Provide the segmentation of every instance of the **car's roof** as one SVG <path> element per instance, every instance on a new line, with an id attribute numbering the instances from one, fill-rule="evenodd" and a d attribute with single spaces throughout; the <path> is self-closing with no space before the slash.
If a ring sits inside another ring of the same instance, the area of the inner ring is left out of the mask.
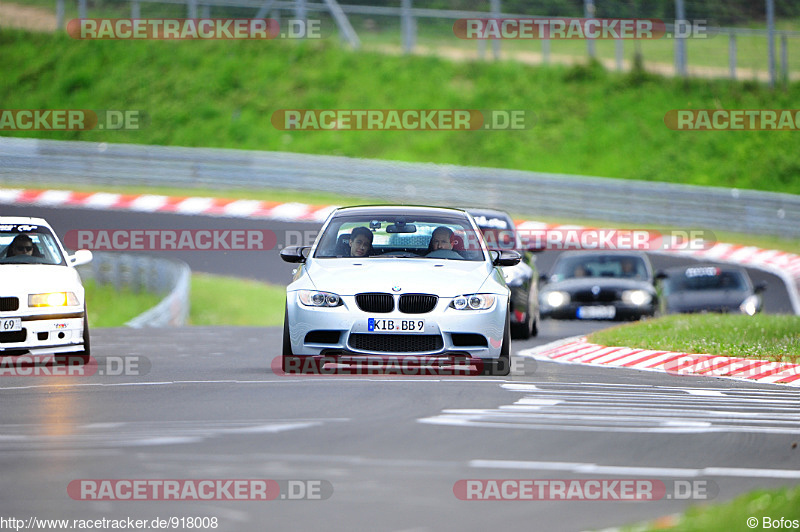
<path id="1" fill-rule="evenodd" d="M 49 227 L 49 225 L 43 218 L 33 217 L 0 216 L 0 224 L 8 225 L 9 224 L 18 224 L 43 225 Z"/>
<path id="2" fill-rule="evenodd" d="M 664 271 L 670 273 L 681 273 L 691 269 L 712 268 L 716 268 L 721 272 L 734 272 L 746 274 L 746 270 L 740 266 L 732 265 L 725 265 L 709 263 L 697 263 L 699 264 L 676 266 L 665 269 Z"/>
<path id="3" fill-rule="evenodd" d="M 501 210 L 476 207 L 477 208 L 467 207 L 463 210 L 465 210 L 474 216 L 481 216 L 501 218 L 511 218 L 507 212 Z"/>
<path id="4" fill-rule="evenodd" d="M 360 206 L 339 207 L 333 214 L 334 216 L 345 215 L 372 215 L 376 214 L 389 215 L 408 215 L 431 214 L 456 215 L 466 216 L 466 212 L 462 209 L 446 207 L 428 206 L 412 205 L 414 206 L 400 205 L 364 205 Z"/>
<path id="5" fill-rule="evenodd" d="M 644 252 L 633 250 L 610 250 L 600 249 L 598 250 L 571 250 L 563 251 L 558 257 L 558 259 L 576 256 L 583 256 L 592 257 L 603 256 L 626 257 L 635 257 L 642 258 L 646 260 L 649 260 Z"/>

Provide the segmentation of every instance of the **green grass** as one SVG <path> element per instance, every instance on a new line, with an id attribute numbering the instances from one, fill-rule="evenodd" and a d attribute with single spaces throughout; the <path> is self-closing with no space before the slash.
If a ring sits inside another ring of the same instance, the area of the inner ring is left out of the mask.
<path id="1" fill-rule="evenodd" d="M 644 526 L 625 527 L 621 530 L 633 532 L 673 530 L 685 532 L 726 532 L 735 530 L 798 529 L 792 524 L 780 527 L 779 523 L 765 528 L 763 518 L 768 517 L 771 525 L 782 517 L 790 522 L 800 520 L 800 487 L 769 490 L 758 490 L 740 496 L 730 502 L 716 505 L 693 507 L 677 519 L 663 518 Z M 747 523 L 748 518 L 755 518 L 759 521 L 756 527 L 748 528 Z"/>
<path id="2" fill-rule="evenodd" d="M 284 316 L 284 304 L 286 296 L 285 287 L 254 281 L 205 274 L 193 273 L 191 284 L 191 301 L 189 325 L 272 326 L 282 325 Z"/>
<path id="3" fill-rule="evenodd" d="M 93 279 L 88 279 L 83 282 L 90 327 L 95 328 L 123 326 L 126 322 L 156 305 L 160 302 L 163 296 L 156 294 L 144 292 L 134 292 L 129 289 L 124 289 L 120 291 L 115 290 L 111 285 L 97 285 Z"/>
<path id="4" fill-rule="evenodd" d="M 142 130 L 69 132 L 13 132 L 18 136 L 165 145 L 202 146 L 299 152 L 592 175 L 800 193 L 800 153 L 796 149 L 796 132 L 677 132 L 664 126 L 664 115 L 672 108 L 793 108 L 800 99 L 800 82 L 775 92 L 760 84 L 721 81 L 664 79 L 642 74 L 616 75 L 594 65 L 570 67 L 532 67 L 513 62 L 453 62 L 431 57 L 398 57 L 366 52 L 351 52 L 323 42 L 182 41 L 75 41 L 66 36 L 1 30 L 0 51 L 4 64 L 0 95 L 4 108 L 58 109 L 69 108 L 145 110 L 149 118 Z M 532 129 L 510 131 L 279 131 L 269 121 L 276 110 L 301 108 L 388 109 L 530 109 L 539 119 Z M 359 195 L 342 182 L 342 195 Z"/>
<path id="5" fill-rule="evenodd" d="M 780 315 L 759 315 L 753 316 L 709 314 L 671 315 L 635 323 L 618 326 L 591 334 L 588 341 L 603 345 L 632 347 L 637 348 L 760 359 L 795 363 L 800 362 L 800 316 Z"/>

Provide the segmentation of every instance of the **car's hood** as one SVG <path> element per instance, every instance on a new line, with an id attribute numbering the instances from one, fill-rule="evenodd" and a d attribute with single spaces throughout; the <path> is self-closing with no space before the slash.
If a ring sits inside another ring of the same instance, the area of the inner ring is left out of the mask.
<path id="1" fill-rule="evenodd" d="M 641 280 L 622 278 L 600 277 L 589 277 L 585 278 L 577 278 L 569 279 L 557 282 L 550 282 L 545 287 L 546 290 L 560 290 L 569 292 L 583 290 L 589 290 L 596 285 L 602 289 L 617 289 L 621 290 L 640 289 L 654 291 L 651 283 Z"/>
<path id="2" fill-rule="evenodd" d="M 694 312 L 702 310 L 730 310 L 737 309 L 747 296 L 747 292 L 738 290 L 704 290 L 702 291 L 693 291 L 677 292 L 667 296 L 667 308 L 672 311 Z"/>
<path id="3" fill-rule="evenodd" d="M 342 296 L 365 292 L 389 292 L 395 291 L 399 293 L 427 293 L 436 294 L 442 297 L 454 297 L 461 294 L 478 292 L 486 279 L 493 272 L 493 268 L 483 261 L 466 261 L 404 258 L 395 259 L 385 258 L 351 259 L 325 259 L 309 261 L 306 272 L 316 289 L 335 293 Z"/>
<path id="4" fill-rule="evenodd" d="M 48 292 L 80 289 L 81 283 L 77 272 L 73 267 L 38 264 L 2 264 L 0 268 L 0 289 L 4 295 L 18 294 L 43 293 Z"/>

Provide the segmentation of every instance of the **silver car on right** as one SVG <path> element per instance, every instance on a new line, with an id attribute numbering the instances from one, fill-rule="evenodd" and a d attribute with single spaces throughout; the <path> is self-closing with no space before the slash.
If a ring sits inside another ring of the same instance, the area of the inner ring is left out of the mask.
<path id="1" fill-rule="evenodd" d="M 659 272 L 657 276 L 660 281 L 662 308 L 663 313 L 697 313 L 702 312 L 735 313 L 754 315 L 762 310 L 763 302 L 761 294 L 766 289 L 766 283 L 761 282 L 754 284 L 744 268 L 730 265 L 698 264 L 697 265 L 676 267 Z"/>

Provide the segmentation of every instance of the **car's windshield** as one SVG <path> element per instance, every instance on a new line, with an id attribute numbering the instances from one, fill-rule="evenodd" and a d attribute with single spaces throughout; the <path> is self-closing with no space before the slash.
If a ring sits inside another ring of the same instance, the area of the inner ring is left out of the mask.
<path id="1" fill-rule="evenodd" d="M 743 273 L 736 271 L 726 271 L 716 267 L 694 267 L 667 277 L 664 282 L 664 288 L 665 294 L 681 291 L 735 290 L 740 291 L 747 290 L 748 285 Z"/>
<path id="2" fill-rule="evenodd" d="M 55 237 L 47 227 L 27 224 L 5 224 L 0 226 L 0 264 L 38 264 L 61 265 L 66 263 L 60 250 Z"/>
<path id="3" fill-rule="evenodd" d="M 551 280 L 556 282 L 567 279 L 580 278 L 598 278 L 603 277 L 645 280 L 649 279 L 649 272 L 643 259 L 639 256 L 582 255 L 576 256 L 561 257 L 554 266 Z"/>
<path id="4" fill-rule="evenodd" d="M 478 261 L 484 260 L 484 253 L 478 236 L 466 217 L 437 215 L 343 215 L 333 219 L 321 236 L 314 257 L 321 258 L 361 257 L 375 259 L 400 257 Z"/>

